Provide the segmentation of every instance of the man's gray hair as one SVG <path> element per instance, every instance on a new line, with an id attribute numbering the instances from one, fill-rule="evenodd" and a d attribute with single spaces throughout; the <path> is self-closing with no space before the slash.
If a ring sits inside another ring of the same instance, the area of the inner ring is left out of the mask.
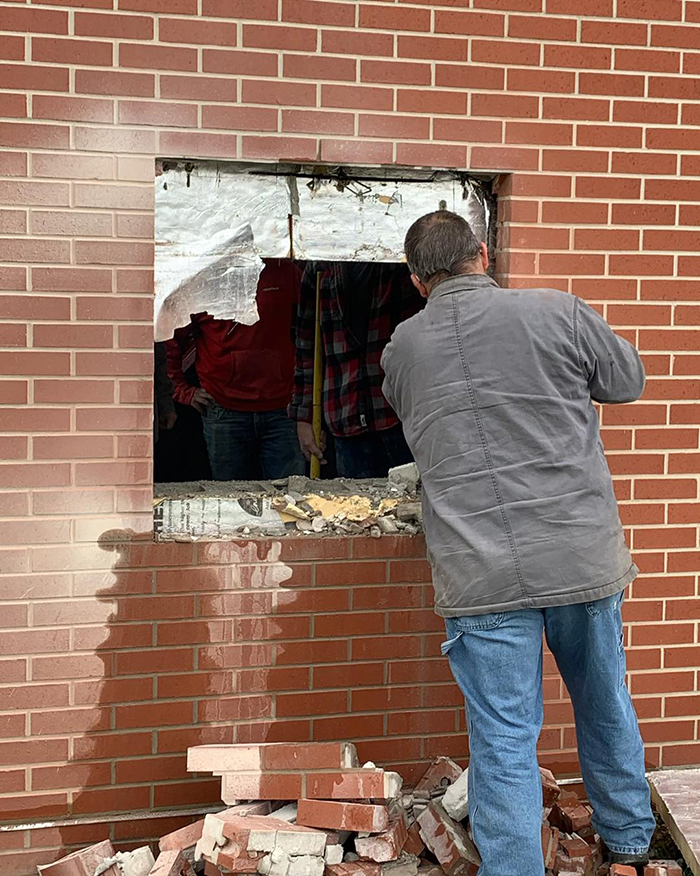
<path id="1" fill-rule="evenodd" d="M 409 269 L 424 283 L 433 281 L 442 277 L 457 276 L 468 271 L 469 266 L 480 256 L 480 242 L 473 232 L 469 224 L 462 216 L 448 210 L 440 210 L 425 215 L 414 222 L 407 232 L 405 240 L 405 254 Z"/>

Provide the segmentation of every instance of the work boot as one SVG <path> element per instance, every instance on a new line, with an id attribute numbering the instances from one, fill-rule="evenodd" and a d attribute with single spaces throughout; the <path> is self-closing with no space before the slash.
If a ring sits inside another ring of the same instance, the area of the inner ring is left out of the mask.
<path id="1" fill-rule="evenodd" d="M 617 864 L 633 866 L 643 866 L 648 864 L 650 859 L 648 853 L 640 854 L 633 854 L 617 853 L 609 851 L 607 857 L 610 864 Z"/>

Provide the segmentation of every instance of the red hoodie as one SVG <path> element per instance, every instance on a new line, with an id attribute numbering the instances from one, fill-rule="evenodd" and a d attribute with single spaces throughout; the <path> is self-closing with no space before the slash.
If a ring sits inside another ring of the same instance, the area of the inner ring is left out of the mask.
<path id="1" fill-rule="evenodd" d="M 286 408 L 291 399 L 295 360 L 293 329 L 299 295 L 301 272 L 290 260 L 269 259 L 260 277 L 257 292 L 257 305 L 260 318 L 253 326 L 246 326 L 231 320 L 216 320 L 205 312 L 191 316 L 191 324 L 176 331 L 173 339 L 167 342 L 168 372 L 174 386 L 174 399 L 180 403 L 189 404 L 196 388 L 186 381 L 183 372 L 183 358 L 189 366 L 193 352 L 196 371 L 201 385 L 221 406 L 232 410 L 256 412 Z"/>

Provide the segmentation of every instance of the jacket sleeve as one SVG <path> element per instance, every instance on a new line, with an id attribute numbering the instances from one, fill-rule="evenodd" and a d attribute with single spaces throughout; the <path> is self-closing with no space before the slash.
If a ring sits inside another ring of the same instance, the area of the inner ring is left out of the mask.
<path id="1" fill-rule="evenodd" d="M 588 383 L 591 397 L 594 401 L 604 403 L 623 403 L 635 401 L 642 395 L 645 385 L 645 371 L 640 357 L 635 347 L 615 333 L 600 314 L 580 299 L 576 298 L 574 313 L 575 338 L 580 364 Z"/>
<path id="2" fill-rule="evenodd" d="M 382 387 L 382 394 L 391 407 L 400 418 L 400 413 L 398 410 L 391 380 L 391 361 L 393 349 L 392 348 L 392 341 L 384 349 L 381 359 L 381 366 L 384 376 Z"/>
<path id="3" fill-rule="evenodd" d="M 296 346 L 296 356 L 293 393 L 288 412 L 291 419 L 304 422 L 312 422 L 315 333 L 316 285 L 316 271 L 320 266 L 308 263 L 302 278 L 297 312 L 295 338 Z"/>
<path id="4" fill-rule="evenodd" d="M 167 366 L 167 373 L 173 385 L 173 397 L 175 401 L 186 405 L 191 404 L 192 398 L 197 388 L 186 381 L 182 369 L 182 351 L 177 338 L 172 338 L 166 342 Z"/>
<path id="5" fill-rule="evenodd" d="M 168 376 L 166 359 L 167 355 L 165 342 L 159 342 L 155 344 L 154 357 L 155 366 L 154 375 L 154 396 L 157 409 L 159 413 L 170 413 L 174 411 L 173 391 L 174 389 L 172 382 Z"/>

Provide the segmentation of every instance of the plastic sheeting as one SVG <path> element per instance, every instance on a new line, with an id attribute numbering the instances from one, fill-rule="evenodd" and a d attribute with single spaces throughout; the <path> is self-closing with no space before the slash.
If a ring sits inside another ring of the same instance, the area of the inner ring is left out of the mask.
<path id="1" fill-rule="evenodd" d="M 402 262 L 405 231 L 417 217 L 437 209 L 450 209 L 466 217 L 481 240 L 488 240 L 489 202 L 482 183 L 450 173 L 415 173 L 417 178 L 390 180 L 364 170 L 355 177 L 346 170 L 328 177 L 326 168 L 278 168 L 278 174 L 262 173 L 257 166 L 203 163 L 195 165 L 174 164 L 156 179 L 155 341 L 168 340 L 176 328 L 188 324 L 191 314 L 205 311 L 216 318 L 233 319 L 248 326 L 257 321 L 256 292 L 264 258 L 290 258 L 324 261 Z"/>

